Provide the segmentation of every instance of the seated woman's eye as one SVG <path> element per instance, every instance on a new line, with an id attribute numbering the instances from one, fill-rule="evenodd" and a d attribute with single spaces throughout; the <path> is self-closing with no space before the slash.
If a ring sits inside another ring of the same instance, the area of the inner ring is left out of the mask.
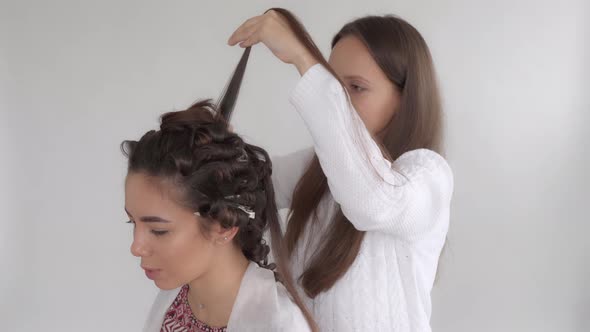
<path id="1" fill-rule="evenodd" d="M 157 236 L 162 236 L 168 233 L 168 231 L 158 230 L 152 230 L 151 233 Z"/>

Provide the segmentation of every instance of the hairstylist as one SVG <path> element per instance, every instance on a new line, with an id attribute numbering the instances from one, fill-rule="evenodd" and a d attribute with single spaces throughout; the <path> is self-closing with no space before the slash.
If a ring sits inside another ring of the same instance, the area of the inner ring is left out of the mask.
<path id="1" fill-rule="evenodd" d="M 229 38 L 228 44 L 246 47 L 261 43 L 283 62 L 294 65 L 302 76 L 291 95 L 290 101 L 302 118 L 313 140 L 313 149 L 275 158 L 273 176 L 279 208 L 290 207 L 285 237 L 292 261 L 292 271 L 308 307 L 312 311 L 321 331 L 430 331 L 431 301 L 430 295 L 449 225 L 450 204 L 453 190 L 453 176 L 450 167 L 441 155 L 442 113 L 433 64 L 428 47 L 419 32 L 407 22 L 394 16 L 367 16 L 348 23 L 333 38 L 329 61 L 325 60 L 309 36 L 288 10 L 274 9 L 245 21 Z"/>

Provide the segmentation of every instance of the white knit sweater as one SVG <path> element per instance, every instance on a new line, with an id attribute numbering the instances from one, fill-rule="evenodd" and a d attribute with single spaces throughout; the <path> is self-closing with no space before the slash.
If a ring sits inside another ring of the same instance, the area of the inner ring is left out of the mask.
<path id="1" fill-rule="evenodd" d="M 303 297 L 319 324 L 321 331 L 385 331 L 389 332 L 430 331 L 431 303 L 430 295 L 436 273 L 438 261 L 448 230 L 450 202 L 453 190 L 453 174 L 445 159 L 435 152 L 424 149 L 407 152 L 392 163 L 385 159 L 355 110 L 351 106 L 341 85 L 322 65 L 316 64 L 305 73 L 292 93 L 290 100 L 303 119 L 313 139 L 314 147 L 285 156 L 273 158 L 274 168 L 273 180 L 279 208 L 290 207 L 293 190 L 315 152 L 328 179 L 330 194 L 324 197 L 319 208 L 319 224 L 307 228 L 294 254 L 292 265 L 295 279 L 299 277 L 310 257 L 321 243 L 325 227 L 333 215 L 335 208 L 339 203 L 344 214 L 358 230 L 367 231 L 357 259 L 344 276 L 329 290 L 320 294 L 314 299 Z"/>

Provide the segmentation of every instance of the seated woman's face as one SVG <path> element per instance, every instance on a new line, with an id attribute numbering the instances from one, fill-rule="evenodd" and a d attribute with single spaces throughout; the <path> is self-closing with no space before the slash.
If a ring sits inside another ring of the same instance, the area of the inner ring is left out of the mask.
<path id="1" fill-rule="evenodd" d="M 125 208 L 130 220 L 134 223 L 133 240 L 131 247 L 131 253 L 135 256 L 141 258 L 141 268 L 147 269 L 146 274 L 161 289 L 173 289 L 186 284 L 204 274 L 213 260 L 214 255 L 214 237 L 205 236 L 199 226 L 199 217 L 194 215 L 193 212 L 172 200 L 176 193 L 169 189 L 173 187 L 142 173 L 129 173 L 126 179 L 125 188 Z"/>

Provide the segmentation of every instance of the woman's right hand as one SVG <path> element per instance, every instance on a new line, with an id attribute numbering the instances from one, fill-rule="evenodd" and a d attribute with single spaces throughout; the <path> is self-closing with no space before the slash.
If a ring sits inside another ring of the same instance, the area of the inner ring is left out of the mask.
<path id="1" fill-rule="evenodd" d="M 278 12 L 273 10 L 268 10 L 265 14 L 253 17 L 245 21 L 231 36 L 228 41 L 229 45 L 233 46 L 239 43 L 239 46 L 244 48 L 261 43 L 267 46 L 272 53 L 283 62 L 295 65 L 302 76 L 312 65 L 319 63 L 299 39 L 291 28 L 286 18 Z"/>

